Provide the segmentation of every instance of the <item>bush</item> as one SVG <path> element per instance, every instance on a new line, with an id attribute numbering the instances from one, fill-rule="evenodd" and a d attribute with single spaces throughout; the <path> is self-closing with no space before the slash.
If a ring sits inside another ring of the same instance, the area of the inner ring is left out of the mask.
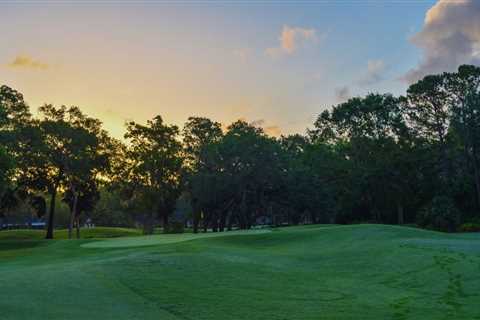
<path id="1" fill-rule="evenodd" d="M 430 204 L 423 208 L 417 216 L 417 223 L 422 227 L 440 231 L 448 232 L 452 232 L 456 231 L 458 226 L 460 222 L 460 212 L 456 207 L 453 200 L 449 197 L 445 196 L 437 196 L 432 199 Z"/>
<path id="2" fill-rule="evenodd" d="M 459 230 L 462 232 L 480 232 L 480 223 L 470 222 L 469 223 L 465 223 L 460 226 Z"/>
<path id="3" fill-rule="evenodd" d="M 103 188 L 100 192 L 100 199 L 90 216 L 92 220 L 92 222 L 96 225 L 115 227 L 131 227 L 135 226 L 135 221 L 134 221 L 132 212 L 125 206 L 121 198 L 119 193 L 116 191 L 110 191 Z"/>
<path id="4" fill-rule="evenodd" d="M 167 233 L 171 234 L 184 233 L 184 231 L 185 227 L 183 222 L 181 221 L 174 221 L 169 224 L 168 229 L 165 229 L 164 232 Z"/>

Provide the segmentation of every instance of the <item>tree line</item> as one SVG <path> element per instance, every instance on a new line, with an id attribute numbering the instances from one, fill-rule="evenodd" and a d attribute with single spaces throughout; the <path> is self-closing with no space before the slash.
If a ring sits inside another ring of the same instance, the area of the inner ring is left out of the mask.
<path id="1" fill-rule="evenodd" d="M 194 232 L 212 230 L 248 229 L 257 224 L 344 223 L 366 222 L 398 224 L 414 223 L 421 226 L 446 231 L 456 231 L 461 224 L 480 220 L 480 67 L 463 65 L 455 72 L 427 76 L 409 87 L 404 96 L 375 93 L 349 99 L 322 112 L 307 133 L 276 137 L 267 136 L 262 128 L 240 120 L 223 129 L 221 124 L 205 117 L 190 117 L 182 128 L 165 123 L 160 115 L 143 124 L 132 121 L 126 124 L 126 132 L 123 141 L 112 138 L 99 120 L 86 115 L 77 107 L 42 105 L 37 116 L 33 116 L 21 93 L 7 86 L 0 86 L 0 216 L 14 215 L 21 208 L 48 220 L 46 238 L 54 238 L 55 214 L 60 202 L 69 209 L 68 229 L 70 238 L 74 232 L 79 236 L 81 221 L 87 216 L 104 225 L 120 225 L 141 224 L 145 233 L 150 235 L 159 224 L 168 232 L 190 220 Z M 176 217 L 179 210 L 187 214 L 181 218 Z"/>

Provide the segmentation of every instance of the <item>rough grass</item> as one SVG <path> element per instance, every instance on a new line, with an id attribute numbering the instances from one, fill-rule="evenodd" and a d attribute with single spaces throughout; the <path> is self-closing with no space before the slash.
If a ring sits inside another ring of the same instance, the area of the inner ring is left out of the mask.
<path id="1" fill-rule="evenodd" d="M 0 305 L 1 319 L 246 319 L 394 319 L 480 319 L 480 234 L 450 235 L 410 228 L 375 225 L 306 227 L 284 228 L 274 232 L 242 234 L 238 232 L 225 236 L 205 237 L 189 235 L 189 241 L 175 242 L 164 240 L 172 235 L 154 236 L 155 241 L 143 246 L 144 237 L 128 239 L 66 241 L 6 241 L 0 248 Z M 110 245 L 116 241 L 122 245 Z"/>
<path id="2" fill-rule="evenodd" d="M 137 236 L 142 235 L 141 230 L 128 228 L 97 227 L 93 228 L 82 228 L 80 233 L 82 239 L 100 238 L 111 238 L 133 236 Z M 28 230 L 22 229 L 20 230 L 8 230 L 0 231 L 0 240 L 40 240 L 45 238 L 45 230 Z M 56 230 L 54 234 L 55 239 L 68 239 L 68 230 L 63 229 L 61 230 Z M 75 229 L 73 235 L 75 238 Z"/>

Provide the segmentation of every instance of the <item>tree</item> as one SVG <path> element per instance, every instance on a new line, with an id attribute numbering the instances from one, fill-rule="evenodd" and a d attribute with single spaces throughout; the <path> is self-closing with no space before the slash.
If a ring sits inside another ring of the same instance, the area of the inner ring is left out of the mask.
<path id="1" fill-rule="evenodd" d="M 476 190 L 477 205 L 480 209 L 480 67 L 469 65 L 463 65 L 458 68 L 458 72 L 445 74 L 446 82 L 446 88 L 449 97 L 448 102 L 448 106 L 452 116 L 452 125 L 460 137 L 466 162 L 473 170 L 474 183 Z"/>
<path id="2" fill-rule="evenodd" d="M 35 174 L 37 188 L 41 188 L 47 191 L 51 197 L 47 233 L 47 239 L 53 238 L 55 208 L 57 193 L 60 188 L 67 190 L 72 194 L 71 213 L 69 228 L 69 237 L 71 237 L 74 223 L 78 220 L 79 215 L 77 211 L 82 188 L 86 185 L 91 185 L 108 164 L 108 158 L 104 147 L 101 142 L 107 138 L 107 134 L 101 128 L 101 121 L 85 116 L 77 106 L 68 108 L 64 106 L 57 108 L 51 105 L 44 105 L 39 110 L 43 117 L 38 125 L 44 142 L 39 148 Z"/>
<path id="3" fill-rule="evenodd" d="M 202 203 L 205 204 L 205 191 L 203 188 L 206 179 L 212 178 L 216 173 L 217 166 L 213 165 L 212 160 L 213 146 L 219 142 L 223 135 L 220 123 L 211 121 L 210 119 L 201 117 L 190 117 L 184 126 L 183 131 L 183 140 L 186 168 L 185 176 L 186 188 L 190 196 L 191 205 L 193 210 L 193 232 L 197 233 L 202 210 Z M 210 192 L 216 192 L 216 190 L 210 190 Z M 203 207 L 203 212 L 207 209 Z"/>
<path id="4" fill-rule="evenodd" d="M 22 94 L 15 90 L 7 86 L 0 86 L 0 182 L 5 187 L 7 176 L 11 171 L 14 162 L 24 156 L 25 154 L 20 152 L 23 142 L 19 135 L 19 130 L 30 123 L 31 117 L 28 106 L 25 102 Z"/>
<path id="5" fill-rule="evenodd" d="M 31 114 L 22 94 L 19 92 L 7 86 L 3 85 L 0 88 L 0 116 L 2 127 L 2 131 L 10 130 L 14 130 L 16 126 L 29 121 L 31 118 Z"/>
<path id="6" fill-rule="evenodd" d="M 71 213 L 71 217 L 69 227 L 69 238 L 73 237 L 72 236 L 72 231 L 74 224 L 76 228 L 76 235 L 77 239 L 80 238 L 80 217 L 82 213 L 94 212 L 93 211 L 96 205 L 100 198 L 100 194 L 97 188 L 96 180 L 92 179 L 88 181 L 84 181 L 80 184 L 72 184 L 70 188 L 66 190 L 63 200 L 69 206 Z"/>
<path id="7" fill-rule="evenodd" d="M 8 154 L 6 149 L 0 144 L 0 199 L 2 199 L 4 193 L 8 187 L 8 178 L 10 173 L 13 166 L 13 162 L 11 156 Z M 4 133 L 5 127 L 8 123 L 8 118 L 7 111 L 3 103 L 0 103 L 0 122 L 1 134 L 2 138 Z M 1 91 L 3 91 L 3 86 L 0 89 L 0 98 L 1 96 Z"/>
<path id="8" fill-rule="evenodd" d="M 10 175 L 13 168 L 13 161 L 11 157 L 9 156 L 4 148 L 0 146 L 0 201 L 3 197 L 5 192 L 8 190 L 10 182 Z"/>
<path id="9" fill-rule="evenodd" d="M 119 227 L 135 227 L 133 217 L 135 212 L 130 211 L 130 208 L 127 201 L 125 201 L 121 194 L 121 190 L 114 180 L 110 183 L 101 187 L 98 191 L 98 201 L 92 211 L 90 217 L 95 225 Z"/>
<path id="10" fill-rule="evenodd" d="M 22 193 L 23 198 L 27 199 L 26 195 L 31 196 L 26 191 L 22 182 L 22 173 L 28 170 L 28 164 L 31 158 L 29 155 L 31 145 L 30 140 L 38 140 L 38 135 L 31 135 L 32 120 L 28 105 L 24 101 L 23 95 L 19 92 L 7 86 L 0 86 L 0 209 L 2 212 L 13 209 L 20 205 L 21 198 L 19 193 Z"/>
<path id="11" fill-rule="evenodd" d="M 235 121 L 223 133 L 221 124 L 203 117 L 190 117 L 183 128 L 181 140 L 178 127 L 166 124 L 159 115 L 144 125 L 132 122 L 127 125 L 126 144 L 109 137 L 99 120 L 86 116 L 76 107 L 54 107 L 48 104 L 40 108 L 40 117 L 33 117 L 21 93 L 6 86 L 0 86 L 0 211 L 14 214 L 25 207 L 41 216 L 49 205 L 47 238 L 53 238 L 56 195 L 62 192 L 62 199 L 70 209 L 70 237 L 76 224 L 78 234 L 81 215 L 97 214 L 96 221 L 112 225 L 134 225 L 141 217 L 145 233 L 152 233 L 156 218 L 160 218 L 167 232 L 171 213 L 192 210 L 194 233 L 203 222 L 203 230 L 223 231 L 236 227 L 247 229 L 257 223 L 288 224 L 334 222 L 339 223 L 370 221 L 400 224 L 417 221 L 424 226 L 453 231 L 459 223 L 477 218 L 480 206 L 480 67 L 464 65 L 455 72 L 427 76 L 409 87 L 405 97 L 374 93 L 356 97 L 323 111 L 305 136 L 297 134 L 278 139 L 267 136 L 262 128 L 244 121 Z M 191 204 L 180 208 L 179 202 Z"/>
<path id="12" fill-rule="evenodd" d="M 445 86 L 445 75 L 428 75 L 408 88 L 406 99 L 406 106 L 408 110 L 409 121 L 413 129 L 416 136 L 423 139 L 428 143 L 432 144 L 438 147 L 438 159 L 440 171 L 441 192 L 447 192 L 448 187 L 450 180 L 447 135 L 450 123 L 451 115 L 448 105 L 449 96 Z"/>
<path id="13" fill-rule="evenodd" d="M 183 142 L 186 161 L 189 169 L 195 170 L 204 165 L 205 152 L 208 145 L 220 141 L 223 135 L 220 122 L 215 122 L 207 118 L 199 117 L 189 117 L 183 128 Z"/>
<path id="14" fill-rule="evenodd" d="M 182 146 L 178 140 L 179 130 L 177 126 L 164 124 L 163 119 L 158 115 L 153 120 L 149 120 L 145 126 L 134 122 L 128 123 L 125 137 L 130 144 L 126 154 L 127 158 L 125 165 L 127 169 L 124 178 L 128 183 L 126 187 L 131 198 L 144 203 L 150 207 L 143 221 L 145 234 L 153 234 L 153 212 L 162 218 L 164 230 L 168 231 L 169 216 L 174 210 L 176 201 L 181 192 L 181 177 L 183 160 L 181 156 Z"/>
<path id="15" fill-rule="evenodd" d="M 342 154 L 343 162 L 349 166 L 342 169 L 347 171 L 346 179 L 342 183 L 347 183 L 349 187 L 344 194 L 343 203 L 350 203 L 353 207 L 344 209 L 343 215 L 347 211 L 367 213 L 362 219 L 372 219 L 376 221 L 388 221 L 394 210 L 390 205 L 395 204 L 397 208 L 397 223 L 404 223 L 403 211 L 407 200 L 408 183 L 405 175 L 412 166 L 406 166 L 407 162 L 401 163 L 400 159 L 410 152 L 408 139 L 409 133 L 405 120 L 404 110 L 399 100 L 391 95 L 370 94 L 363 98 L 359 97 L 353 98 L 335 107 L 329 112 L 323 112 L 315 123 L 315 128 L 309 133 L 315 143 L 322 144 L 335 145 Z"/>
<path id="16" fill-rule="evenodd" d="M 262 129 L 254 126 L 240 120 L 230 125 L 224 137 L 218 145 L 218 161 L 224 188 L 228 190 L 233 194 L 225 196 L 220 209 L 221 226 L 228 211 L 232 213 L 231 219 L 235 219 L 241 229 L 249 228 L 254 224 L 257 217 L 266 215 L 274 199 L 274 195 L 278 192 L 282 163 L 281 159 L 282 151 L 279 143 L 273 138 L 267 136 Z"/>
<path id="17" fill-rule="evenodd" d="M 306 221 L 305 215 L 309 210 L 312 223 L 316 223 L 317 219 L 316 211 L 320 208 L 311 209 L 318 205 L 318 197 L 321 187 L 317 172 L 313 170 L 306 162 L 305 154 L 309 144 L 306 138 L 300 135 L 293 135 L 286 137 L 281 137 L 280 142 L 285 157 L 284 165 L 284 169 L 281 175 L 282 181 L 281 185 L 283 187 L 277 200 L 282 206 L 287 209 L 287 220 L 294 224 L 298 224 L 301 220 Z"/>

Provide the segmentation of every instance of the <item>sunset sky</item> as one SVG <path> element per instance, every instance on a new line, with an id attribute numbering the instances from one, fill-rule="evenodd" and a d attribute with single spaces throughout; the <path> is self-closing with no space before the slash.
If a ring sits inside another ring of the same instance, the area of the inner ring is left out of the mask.
<path id="1" fill-rule="evenodd" d="M 89 115 L 100 118 L 115 137 L 122 137 L 126 120 L 146 121 L 159 113 L 168 123 L 182 125 L 190 115 L 205 116 L 226 124 L 241 118 L 262 126 L 271 134 L 303 133 L 322 110 L 351 96 L 374 91 L 402 94 L 409 84 L 427 73 L 452 70 L 462 63 L 478 63 L 480 59 L 480 1 L 332 1 L 275 3 L 194 1 L 180 3 L 155 1 L 137 2 L 40 2 L 0 3 L 0 27 L 2 34 L 0 45 L 0 82 L 21 91 L 34 111 L 43 103 L 78 105 Z"/>

